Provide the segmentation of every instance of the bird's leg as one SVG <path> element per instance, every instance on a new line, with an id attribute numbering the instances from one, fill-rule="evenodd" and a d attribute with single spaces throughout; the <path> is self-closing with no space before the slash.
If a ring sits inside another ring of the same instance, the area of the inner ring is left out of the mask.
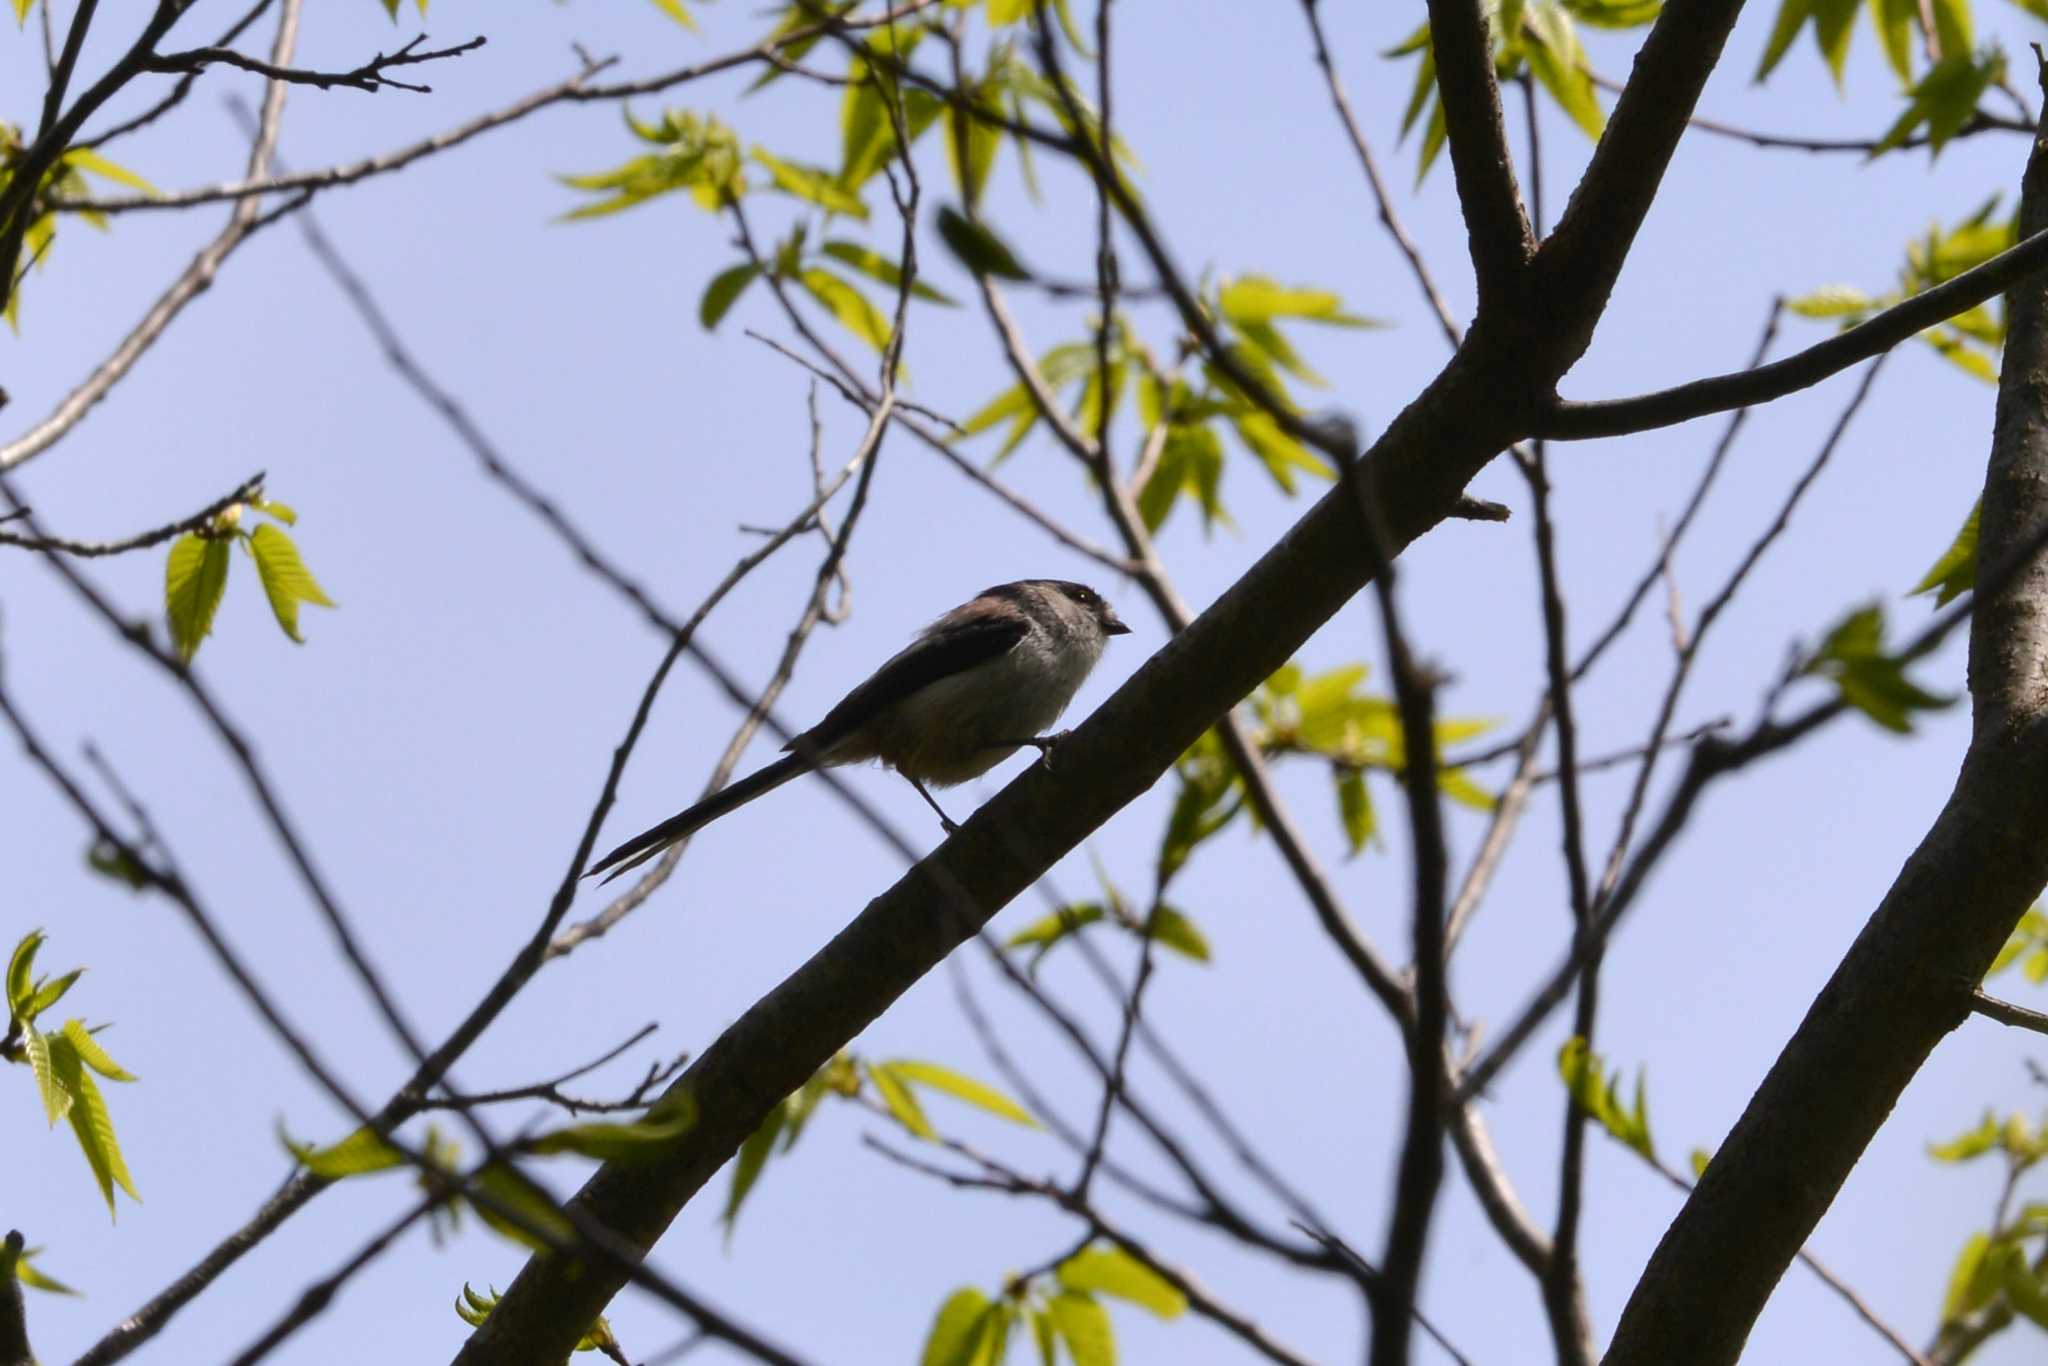
<path id="1" fill-rule="evenodd" d="M 907 774 L 903 775 L 913 786 L 939 817 L 945 833 L 949 836 L 957 832 L 959 826 L 949 818 L 931 794 L 920 780 Z"/>
<path id="2" fill-rule="evenodd" d="M 1038 749 L 1041 760 L 1048 768 L 1053 767 L 1053 751 L 1069 736 L 1071 730 L 1062 730 L 1048 736 L 1001 740 L 991 743 L 987 748 L 1013 748 L 1032 747 Z"/>

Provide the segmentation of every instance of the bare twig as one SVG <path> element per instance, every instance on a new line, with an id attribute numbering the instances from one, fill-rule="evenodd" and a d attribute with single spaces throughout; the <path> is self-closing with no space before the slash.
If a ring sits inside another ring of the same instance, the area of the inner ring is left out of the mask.
<path id="1" fill-rule="evenodd" d="M 143 66 L 144 71 L 169 74 L 196 74 L 212 65 L 226 65 L 259 74 L 275 82 L 310 85 L 321 89 L 348 88 L 373 93 L 384 88 L 396 88 L 419 93 L 431 93 L 431 86 L 398 80 L 386 74 L 391 69 L 457 57 L 486 45 L 486 38 L 481 35 L 466 42 L 439 50 L 417 51 L 427 36 L 422 33 L 392 54 L 377 53 L 370 61 L 346 72 L 323 72 L 295 68 L 253 58 L 223 44 L 149 57 Z"/>
<path id="2" fill-rule="evenodd" d="M 265 475 L 258 472 L 198 512 L 171 524 L 113 541 L 86 542 L 66 538 L 25 536 L 0 531 L 0 544 L 34 551 L 55 552 L 80 557 L 103 557 L 151 547 L 186 533 L 208 528 L 222 512 L 261 496 Z"/>
<path id="3" fill-rule="evenodd" d="M 2048 1035 L 2048 1014 L 2028 1009 L 1992 996 L 1977 988 L 1971 993 L 1970 1006 L 1972 1011 L 2005 1025 Z"/>

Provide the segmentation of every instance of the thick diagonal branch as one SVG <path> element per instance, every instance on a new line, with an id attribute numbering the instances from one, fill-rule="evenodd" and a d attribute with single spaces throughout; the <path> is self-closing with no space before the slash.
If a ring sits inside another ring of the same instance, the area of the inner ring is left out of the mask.
<path id="1" fill-rule="evenodd" d="M 1973 988 L 2048 877 L 2048 573 L 2038 559 L 2010 573 L 2012 556 L 2036 548 L 2048 519 L 2048 283 L 2036 278 L 2008 293 L 2009 334 L 1984 497 L 1978 582 L 1985 595 L 1973 618 L 1970 681 L 1974 704 L 1974 735 L 1947 803 L 1789 1042 L 1655 1253 L 1622 1315 L 1608 1363 L 1732 1363 L 1776 1282 L 1921 1064 L 1970 1009 Z M 2037 138 L 2022 187 L 2021 237 L 2048 228 L 2048 138 Z"/>

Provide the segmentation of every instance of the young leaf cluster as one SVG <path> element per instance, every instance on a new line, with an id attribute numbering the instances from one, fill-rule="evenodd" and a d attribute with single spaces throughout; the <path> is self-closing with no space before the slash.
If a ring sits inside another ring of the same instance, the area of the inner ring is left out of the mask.
<path id="1" fill-rule="evenodd" d="M 1872 604 L 1849 613 L 1829 633 L 1800 672 L 1834 681 L 1843 701 L 1885 728 L 1899 734 L 1912 733 L 1912 713 L 1945 708 L 1957 699 L 1928 692 L 1905 676 L 1906 659 L 1883 649 L 1884 622 L 1882 606 Z"/>
<path id="2" fill-rule="evenodd" d="M 1099 901 L 1077 902 L 1062 906 L 1012 934 L 1004 943 L 1005 949 L 1033 949 L 1026 971 L 1034 975 L 1047 953 L 1087 927 L 1107 921 L 1133 935 L 1142 936 L 1193 961 L 1206 964 L 1213 957 L 1207 939 L 1187 914 L 1164 902 L 1155 902 L 1148 912 L 1137 913 L 1121 890 L 1102 875 L 1103 898 Z"/>
<path id="3" fill-rule="evenodd" d="M 599 1352 L 622 1366 L 626 1366 L 630 1360 L 619 1343 L 606 1318 L 600 1315 L 573 1348 L 573 1352 Z M 495 1308 L 499 1298 L 494 1286 L 484 1293 L 476 1292 L 466 1281 L 453 1306 L 457 1315 L 473 1328 L 481 1326 Z"/>
<path id="4" fill-rule="evenodd" d="M 63 999 L 85 970 L 81 967 L 54 978 L 35 976 L 34 959 L 47 936 L 40 929 L 29 933 L 14 948 L 5 974 L 9 1024 L 0 1044 L 0 1057 L 30 1067 L 50 1125 L 67 1120 L 112 1216 L 115 1212 L 114 1189 L 117 1185 L 133 1199 L 139 1200 L 115 1135 L 109 1109 L 94 1077 L 129 1083 L 137 1079 L 116 1063 L 95 1037 L 104 1026 L 89 1028 L 81 1018 L 68 1019 L 55 1033 L 37 1029 L 37 1019 Z"/>
<path id="5" fill-rule="evenodd" d="M 1558 1057 L 1558 1068 L 1567 1090 L 1577 1107 L 1604 1129 L 1611 1137 L 1653 1163 L 1657 1161 L 1649 1124 L 1644 1073 L 1639 1067 L 1632 1104 L 1625 1108 L 1621 1100 L 1621 1073 L 1606 1074 L 1601 1056 L 1590 1050 L 1584 1037 L 1575 1035 L 1561 1047 Z M 1705 1167 L 1696 1157 L 1696 1168 Z"/>
<path id="6" fill-rule="evenodd" d="M 1987 979 L 2016 965 L 2031 984 L 2040 985 L 2048 981 L 2048 914 L 2037 904 L 2025 913 L 1986 973 Z"/>
<path id="7" fill-rule="evenodd" d="M 920 1366 L 998 1366 L 1007 1359 L 1013 1331 L 1026 1326 L 1040 1366 L 1057 1366 L 1063 1358 L 1077 1366 L 1115 1366 L 1118 1354 L 1105 1298 L 1135 1305 L 1167 1321 L 1186 1312 L 1186 1295 L 1148 1265 L 1111 1243 L 1091 1243 L 1042 1273 L 1009 1281 L 994 1297 L 973 1286 L 960 1287 L 943 1302 L 928 1333 Z"/>
<path id="8" fill-rule="evenodd" d="M 46 265 L 56 236 L 56 212 L 40 205 L 53 197 L 85 198 L 89 195 L 88 174 L 155 197 L 161 192 L 142 177 L 88 147 L 70 147 L 58 156 L 37 187 L 36 199 L 23 239 L 31 262 L 40 270 Z M 27 149 L 17 126 L 0 122 L 0 195 L 4 195 Z M 4 315 L 11 329 L 19 331 L 19 280 L 8 294 Z M 104 230 L 109 226 L 105 214 L 80 209 L 76 215 L 95 228 Z M 18 11 L 25 15 L 26 7 L 17 0 Z"/>
<path id="9" fill-rule="evenodd" d="M 306 566 L 293 539 L 276 524 L 295 525 L 297 515 L 289 506 L 262 497 L 224 509 L 207 528 L 186 534 L 172 543 L 166 562 L 165 583 L 166 614 L 174 647 L 180 659 L 188 664 L 211 629 L 227 583 L 232 545 L 239 548 L 254 561 L 258 577 L 279 627 L 295 643 L 304 643 L 298 624 L 299 604 L 335 607 Z M 250 511 L 272 519 L 249 528 L 242 525 Z"/>
<path id="10" fill-rule="evenodd" d="M 1786 301 L 1789 310 L 1808 319 L 1835 320 L 1845 329 L 1981 264 L 2015 244 L 2017 231 L 2017 215 L 1997 216 L 1999 198 L 1995 196 L 1949 230 L 1932 224 L 1925 235 L 1907 243 L 1905 262 L 1895 289 L 1874 295 L 1849 285 L 1829 285 Z M 1918 338 L 1963 372 L 1986 383 L 1995 384 L 2006 330 L 2002 301 L 1979 305 L 1920 332 Z"/>
<path id="11" fill-rule="evenodd" d="M 1353 857 L 1375 839 L 1376 817 L 1365 775 L 1374 769 L 1399 779 L 1406 766 L 1405 737 L 1395 701 L 1365 692 L 1366 665 L 1354 663 L 1312 676 L 1290 661 L 1246 700 L 1257 723 L 1252 738 L 1266 757 L 1308 756 L 1328 763 L 1338 810 Z M 1196 847 L 1222 830 L 1246 807 L 1241 778 L 1218 733 L 1212 729 L 1176 761 L 1177 792 L 1157 858 L 1161 889 L 1186 863 Z M 1492 810 L 1494 798 L 1459 768 L 1441 762 L 1444 747 L 1486 732 L 1493 723 L 1473 718 L 1443 718 L 1436 721 L 1434 739 L 1438 754 L 1438 790 L 1448 799 L 1480 811 Z"/>
<path id="12" fill-rule="evenodd" d="M 1970 0 L 1812 0 L 1781 0 L 1755 79 L 1761 83 L 1777 67 L 1801 32 L 1811 26 L 1816 45 L 1839 90 L 1858 14 L 1866 9 L 1887 61 L 1902 87 L 1915 85 L 1913 60 L 1916 49 L 1927 54 L 1931 65 L 1969 55 L 1973 46 Z"/>
<path id="13" fill-rule="evenodd" d="M 1148 530 L 1156 533 L 1183 499 L 1195 502 L 1207 527 L 1231 521 L 1221 495 L 1227 432 L 1258 461 L 1279 488 L 1291 495 L 1301 474 L 1328 480 L 1332 469 L 1211 364 L 1203 364 L 1195 378 L 1161 368 L 1121 316 L 1109 329 L 1106 369 L 1093 338 L 1057 344 L 1037 358 L 1037 369 L 1054 398 L 1069 396 L 1067 414 L 1079 431 L 1094 433 L 1133 388 L 1142 434 L 1141 451 L 1153 454 L 1151 466 L 1137 469 L 1136 507 Z M 1204 289 L 1201 302 L 1222 325 L 1232 357 L 1293 409 L 1288 380 L 1323 388 L 1326 382 L 1304 359 L 1282 323 L 1358 328 L 1380 324 L 1346 310 L 1337 293 L 1314 287 L 1284 285 L 1264 275 L 1221 279 Z M 1003 391 L 960 424 L 963 437 L 1005 428 L 995 461 L 1006 459 L 1035 430 L 1041 413 L 1029 388 L 1021 382 Z M 1007 247 L 982 228 L 956 217 L 949 243 L 968 269 L 985 274 L 1029 276 Z M 1181 355 L 1193 354 L 1193 343 L 1183 338 Z"/>
<path id="14" fill-rule="evenodd" d="M 458 1224 L 463 1201 L 455 1194 L 459 1147 L 429 1125 L 416 1159 L 370 1127 L 359 1128 L 334 1143 L 320 1147 L 295 1140 L 280 1126 L 279 1141 L 307 1171 L 331 1181 L 413 1166 L 422 1193 L 441 1196 L 435 1213 L 437 1235 L 443 1219 L 451 1229 Z M 507 1153 L 541 1156 L 569 1153 L 600 1161 L 630 1163 L 658 1160 L 696 1122 L 697 1109 L 688 1092 L 677 1092 L 656 1102 L 640 1120 L 629 1122 L 585 1122 L 532 1134 L 506 1147 Z M 575 1240 L 574 1229 L 548 1196 L 518 1171 L 508 1158 L 495 1158 L 467 1175 L 467 1181 L 483 1198 L 465 1202 L 486 1225 L 506 1238 L 534 1251 L 550 1251 L 553 1243 Z"/>
<path id="15" fill-rule="evenodd" d="M 1973 1233 L 1965 1242 L 1952 1271 L 1942 1309 L 1943 1337 L 1956 1333 L 1974 1347 L 2019 1317 L 2048 1330 L 2048 1202 L 2030 1201 L 2011 1211 L 2010 1191 L 2048 1155 L 2048 1120 L 2037 1126 L 2018 1113 L 1999 1119 L 1988 1110 L 1978 1125 L 1946 1143 L 1930 1145 L 1930 1156 L 1943 1163 L 1957 1164 L 1995 1153 L 2005 1160 L 2007 1192 L 1990 1228 Z"/>
<path id="16" fill-rule="evenodd" d="M 871 1063 L 843 1051 L 797 1090 L 776 1105 L 740 1147 L 721 1220 L 729 1239 L 739 1211 L 772 1155 L 789 1153 L 826 1096 L 854 1100 L 870 1094 L 906 1132 L 923 1141 L 938 1137 L 917 1095 L 920 1090 L 945 1095 L 1024 1127 L 1038 1128 L 1038 1121 L 1017 1102 L 984 1083 L 934 1063 L 903 1059 Z"/>

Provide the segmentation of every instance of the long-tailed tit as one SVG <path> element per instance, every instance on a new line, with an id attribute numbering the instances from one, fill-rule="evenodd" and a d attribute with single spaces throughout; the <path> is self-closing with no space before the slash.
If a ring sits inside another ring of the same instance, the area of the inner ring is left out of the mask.
<path id="1" fill-rule="evenodd" d="M 1078 582 L 1040 579 L 998 585 L 943 615 L 828 712 L 820 723 L 790 740 L 783 758 L 622 844 L 592 866 L 586 877 L 608 872 L 607 882 L 733 810 L 815 767 L 876 760 L 907 777 L 949 830 L 955 828 L 926 787 L 960 784 L 989 770 L 1024 745 L 1050 746 L 1041 733 L 1060 716 L 1105 649 L 1109 637 L 1130 631 L 1099 594 Z"/>

